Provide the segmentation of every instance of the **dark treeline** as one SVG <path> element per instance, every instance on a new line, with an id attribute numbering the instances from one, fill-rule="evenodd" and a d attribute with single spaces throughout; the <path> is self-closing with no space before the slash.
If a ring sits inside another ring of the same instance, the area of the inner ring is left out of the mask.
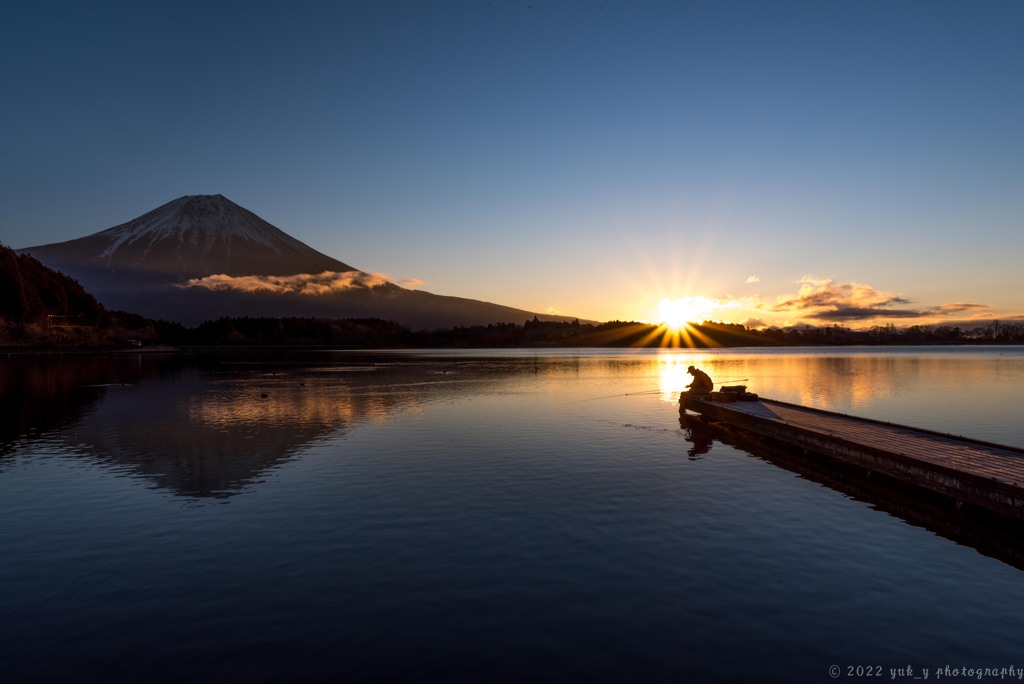
<path id="1" fill-rule="evenodd" d="M 698 347 L 965 344 L 1024 344 L 1024 323 L 994 321 L 968 329 L 952 326 L 878 326 L 858 331 L 841 326 L 750 329 L 738 324 L 704 322 L 679 333 L 646 323 L 614 321 L 600 324 L 530 320 L 417 332 L 393 322 L 379 319 L 223 318 L 191 328 L 130 313 L 107 310 L 75 280 L 49 268 L 29 255 L 19 255 L 0 243 L 0 344 L 8 346 L 106 348 L 161 345 L 176 346 L 321 345 L 375 348 L 620 347 Z"/>
<path id="2" fill-rule="evenodd" d="M 983 326 L 966 330 L 956 327 L 939 326 L 883 327 L 855 330 L 840 326 L 753 330 L 738 324 L 705 322 L 680 335 L 653 324 L 616 321 L 598 324 L 541 321 L 535 318 L 525 322 L 456 327 L 431 331 L 414 331 L 393 322 L 379 319 L 223 318 L 186 330 L 176 331 L 177 338 L 166 343 L 201 346 L 264 345 L 325 345 L 370 348 L 497 348 L 520 347 L 716 347 L 964 344 L 1024 344 L 1024 324 L 993 321 Z"/>
<path id="3" fill-rule="evenodd" d="M 1006 322 L 993 320 L 984 324 L 966 328 L 960 326 L 938 325 L 916 325 L 900 328 L 893 325 L 879 326 L 856 330 L 836 325 L 829 327 L 770 328 L 753 332 L 763 338 L 776 340 L 783 345 L 915 345 L 946 344 L 1024 344 L 1024 321 Z"/>
<path id="4" fill-rule="evenodd" d="M 92 322 L 98 319 L 103 309 L 93 296 L 87 293 L 78 282 L 60 272 L 50 269 L 29 255 L 18 255 L 12 250 L 0 244 L 0 316 L 7 320 L 21 322 L 30 320 L 36 315 L 69 315 Z"/>
<path id="5" fill-rule="evenodd" d="M 415 331 L 391 321 L 376 319 L 261 318 L 257 317 L 221 318 L 188 329 L 178 324 L 152 320 L 133 314 L 102 310 L 89 316 L 78 312 L 61 317 L 41 316 L 26 322 L 0 316 L 0 344 L 49 347 L 120 347 L 132 345 L 205 346 L 317 345 L 370 348 L 492 348 L 537 347 L 749 347 L 883 345 L 1024 344 L 1024 324 L 995 321 L 970 329 L 942 326 L 887 327 L 853 330 L 843 326 L 753 329 L 737 324 L 707 322 L 691 326 L 685 333 L 675 333 L 655 324 L 615 321 L 600 324 L 530 320 L 525 322 L 456 327 L 429 331 Z"/>
<path id="6" fill-rule="evenodd" d="M 737 325 L 711 324 L 697 326 L 688 338 L 681 338 L 656 325 L 617 321 L 599 324 L 582 324 L 578 322 L 552 322 L 535 319 L 519 323 L 512 322 L 473 326 L 463 326 L 427 331 L 415 331 L 393 322 L 375 318 L 334 320 L 302 318 L 247 318 L 224 318 L 204 323 L 191 329 L 174 330 L 173 339 L 161 340 L 167 344 L 184 346 L 319 345 L 368 348 L 498 348 L 521 347 L 626 347 L 701 346 L 748 346 L 780 343 L 770 340 L 761 340 L 756 333 Z"/>
<path id="7" fill-rule="evenodd" d="M 46 266 L 30 255 L 20 255 L 0 243 L 0 344 L 11 346 L 44 347 L 79 347 L 94 348 L 127 346 L 133 342 L 137 344 L 155 344 L 181 338 L 185 328 L 177 324 L 151 320 L 135 314 L 107 310 L 75 280 Z"/>

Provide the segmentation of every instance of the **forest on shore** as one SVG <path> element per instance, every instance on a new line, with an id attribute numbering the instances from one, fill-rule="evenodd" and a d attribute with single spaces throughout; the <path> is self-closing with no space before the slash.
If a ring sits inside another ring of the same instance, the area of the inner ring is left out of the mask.
<path id="1" fill-rule="evenodd" d="M 75 280 L 42 264 L 30 255 L 20 255 L 0 243 L 0 349 L 115 349 L 141 347 L 272 346 L 310 345 L 373 349 L 438 348 L 594 347 L 730 347 L 971 344 L 1024 344 L 1024 323 L 993 321 L 968 329 L 957 326 L 878 326 L 859 330 L 838 326 L 751 329 L 742 325 L 707 321 L 678 332 L 650 323 L 614 321 L 603 323 L 560 322 L 533 320 L 431 330 L 414 330 L 391 321 L 374 318 L 355 319 L 224 317 L 189 328 L 173 322 L 154 320 L 132 313 L 107 310 Z"/>

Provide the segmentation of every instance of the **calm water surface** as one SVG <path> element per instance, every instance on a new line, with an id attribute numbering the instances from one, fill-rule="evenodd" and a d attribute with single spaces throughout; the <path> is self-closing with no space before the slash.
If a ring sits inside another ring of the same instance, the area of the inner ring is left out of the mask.
<path id="1" fill-rule="evenodd" d="M 337 352 L 189 357 L 146 355 L 0 359 L 3 423 L 0 450 L 0 681 L 164 682 L 273 681 L 614 682 L 825 682 L 869 667 L 890 681 L 890 668 L 983 668 L 1024 667 L 1024 564 L 1015 560 L 1024 538 L 1013 531 L 972 542 L 955 510 L 938 522 L 859 495 L 721 441 L 680 421 L 676 401 L 690 363 L 770 397 L 1024 447 L 1024 349 L 996 348 L 674 352 L 451 352 L 368 354 Z"/>

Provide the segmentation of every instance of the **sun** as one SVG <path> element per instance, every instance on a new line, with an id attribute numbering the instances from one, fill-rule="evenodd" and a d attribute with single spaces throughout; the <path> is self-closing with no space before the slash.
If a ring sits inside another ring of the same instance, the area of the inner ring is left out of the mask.
<path id="1" fill-rule="evenodd" d="M 686 328 L 691 323 L 699 323 L 715 309 L 715 303 L 706 297 L 694 296 L 689 296 L 676 299 L 663 298 L 659 304 L 657 310 L 661 324 L 672 330 L 680 330 Z"/>

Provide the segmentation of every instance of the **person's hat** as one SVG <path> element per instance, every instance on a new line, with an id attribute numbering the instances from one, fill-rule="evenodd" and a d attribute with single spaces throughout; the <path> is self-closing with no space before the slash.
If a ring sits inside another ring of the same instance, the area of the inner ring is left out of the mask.
<path id="1" fill-rule="evenodd" d="M 692 365 L 688 367 L 687 372 L 691 372 L 695 370 L 694 365 L 693 367 Z"/>

